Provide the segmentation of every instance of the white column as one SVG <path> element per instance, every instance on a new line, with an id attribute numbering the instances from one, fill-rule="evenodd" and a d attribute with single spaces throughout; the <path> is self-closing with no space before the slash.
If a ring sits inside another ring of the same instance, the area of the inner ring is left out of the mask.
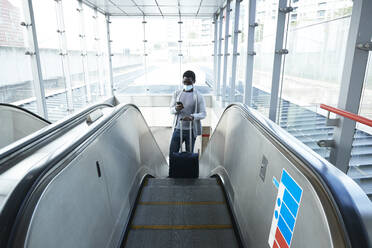
<path id="1" fill-rule="evenodd" d="M 107 44 L 108 60 L 108 64 L 110 88 L 112 90 L 110 90 L 112 97 L 114 94 L 114 85 L 113 74 L 112 61 L 112 57 L 113 55 L 111 49 L 111 45 L 112 39 L 111 41 L 110 27 L 110 23 L 111 23 L 109 15 L 106 15 L 106 19 L 107 35 Z"/>
<path id="2" fill-rule="evenodd" d="M 224 51 L 224 63 L 223 72 L 222 87 L 222 91 L 221 95 L 222 97 L 222 101 L 226 101 L 226 90 L 227 70 L 227 66 L 228 56 L 231 54 L 228 54 L 229 33 L 230 15 L 231 10 L 230 7 L 230 0 L 227 0 L 226 10 L 225 29 L 225 35 L 224 40 L 225 38 Z"/>
<path id="3" fill-rule="evenodd" d="M 237 56 L 239 56 L 238 52 L 238 38 L 240 33 L 239 28 L 240 5 L 240 0 L 236 0 L 235 4 L 234 29 L 233 39 L 233 43 L 232 72 L 231 80 L 230 85 L 230 102 L 235 102 L 235 95 L 236 95 L 235 91 L 236 71 L 237 60 Z"/>
<path id="4" fill-rule="evenodd" d="M 275 122 L 277 117 L 277 113 L 279 94 L 280 80 L 283 56 L 289 52 L 284 48 L 284 42 L 285 26 L 287 14 L 293 10 L 292 8 L 287 6 L 289 0 L 279 0 L 279 5 L 277 22 L 276 35 L 275 48 L 275 52 L 273 66 L 272 83 L 271 87 L 270 102 L 269 119 Z"/>
<path id="5" fill-rule="evenodd" d="M 216 94 L 217 80 L 217 72 L 218 54 L 217 56 L 218 50 L 218 41 L 217 43 L 218 35 L 218 18 L 216 14 L 213 16 L 214 32 L 214 38 L 213 43 L 214 47 L 213 58 L 213 83 L 214 91 Z"/>
<path id="6" fill-rule="evenodd" d="M 147 21 L 145 20 L 145 16 L 143 16 L 143 22 L 142 20 L 143 28 L 143 48 L 144 46 L 143 55 L 144 64 L 145 74 L 145 81 L 147 84 L 147 76 L 148 78 L 147 71 L 147 57 L 148 55 L 146 43 L 147 43 L 146 34 L 146 27 Z"/>
<path id="7" fill-rule="evenodd" d="M 40 60 L 40 56 L 37 37 L 35 20 L 33 11 L 32 0 L 23 0 L 23 6 L 24 12 L 25 22 L 21 24 L 27 29 L 29 45 L 30 50 L 24 54 L 29 55 L 31 62 L 31 66 L 33 77 L 33 83 L 36 100 L 37 110 L 40 116 L 48 120 L 48 116 L 46 104 L 44 87 Z"/>
<path id="8" fill-rule="evenodd" d="M 251 106 L 253 81 L 252 83 L 253 76 L 254 60 L 255 53 L 256 54 L 254 50 L 254 44 L 255 28 L 259 25 L 255 22 L 256 10 L 256 0 L 250 0 L 249 3 L 249 11 L 248 20 L 249 28 L 248 26 L 247 56 L 246 67 L 245 84 L 244 99 L 244 103 L 249 106 Z"/>
<path id="9" fill-rule="evenodd" d="M 338 104 L 338 108 L 357 114 L 359 110 L 361 96 L 365 79 L 366 70 L 369 54 L 372 50 L 372 45 L 371 41 L 372 33 L 371 23 L 372 23 L 372 0 L 354 0 L 354 1 L 347 42 L 345 58 L 342 76 Z M 346 118 L 341 118 L 338 127 L 335 127 L 334 139 L 335 141 L 335 148 L 331 149 L 330 160 L 331 162 L 342 171 L 347 172 L 350 158 L 356 122 Z"/>
<path id="10" fill-rule="evenodd" d="M 179 16 L 179 22 L 178 20 L 179 28 L 179 41 L 178 39 L 179 49 L 178 53 L 179 61 L 179 72 L 180 84 L 179 88 L 182 89 L 183 85 L 183 76 L 182 78 L 183 73 L 182 69 L 183 61 L 183 57 L 182 42 L 183 44 L 182 35 L 182 27 L 183 21 L 181 20 L 181 16 Z"/>
<path id="11" fill-rule="evenodd" d="M 221 88 L 220 90 L 221 80 L 221 67 L 222 49 L 222 40 L 223 40 L 222 36 L 223 18 L 224 20 L 223 13 L 223 9 L 220 9 L 219 18 L 219 25 L 218 44 L 218 52 L 217 57 L 218 55 L 217 64 L 217 85 L 215 91 L 215 93 L 218 101 L 220 98 L 220 94 Z"/>

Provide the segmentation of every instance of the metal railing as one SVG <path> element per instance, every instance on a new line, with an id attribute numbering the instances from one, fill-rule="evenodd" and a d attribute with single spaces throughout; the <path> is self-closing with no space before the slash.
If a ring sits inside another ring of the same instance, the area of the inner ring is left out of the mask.
<path id="1" fill-rule="evenodd" d="M 330 112 L 327 112 L 330 113 L 331 112 L 344 117 L 355 121 L 366 125 L 372 127 L 372 120 L 366 118 L 355 114 L 350 112 L 333 107 L 330 106 L 325 104 L 321 104 L 320 107 L 321 108 Z M 328 113 L 328 118 L 329 116 L 329 114 Z"/>

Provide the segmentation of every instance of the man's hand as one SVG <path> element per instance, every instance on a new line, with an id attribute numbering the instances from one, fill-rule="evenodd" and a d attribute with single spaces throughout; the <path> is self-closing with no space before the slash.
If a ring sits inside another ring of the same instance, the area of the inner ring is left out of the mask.
<path id="1" fill-rule="evenodd" d="M 185 116 L 184 118 L 183 116 L 183 121 L 193 121 L 194 118 L 191 116 Z"/>
<path id="2" fill-rule="evenodd" d="M 177 110 L 175 111 L 180 111 L 184 108 L 183 105 L 184 104 L 177 104 L 175 108 Z"/>

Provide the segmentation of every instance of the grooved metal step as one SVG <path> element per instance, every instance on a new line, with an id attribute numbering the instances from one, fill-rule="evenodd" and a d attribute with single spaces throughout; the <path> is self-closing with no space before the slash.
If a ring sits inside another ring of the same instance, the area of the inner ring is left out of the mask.
<path id="1" fill-rule="evenodd" d="M 221 186 L 215 178 L 207 179 L 158 179 L 150 178 L 144 184 L 125 243 L 125 247 L 202 247 L 240 247 L 236 236 L 230 216 L 227 203 L 224 196 Z"/>

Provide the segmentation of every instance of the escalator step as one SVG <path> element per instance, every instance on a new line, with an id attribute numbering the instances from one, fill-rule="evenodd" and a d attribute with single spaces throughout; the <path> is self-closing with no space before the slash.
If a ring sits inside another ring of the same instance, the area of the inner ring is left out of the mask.
<path id="1" fill-rule="evenodd" d="M 222 191 L 220 186 L 216 186 L 212 185 L 214 186 L 204 187 L 205 186 L 199 187 L 190 186 L 178 187 L 168 187 L 160 186 L 156 187 L 150 186 L 143 187 L 141 198 L 142 201 L 160 201 L 158 202 L 167 201 L 178 201 L 182 202 L 199 201 L 224 201 L 225 199 Z"/>
<path id="2" fill-rule="evenodd" d="M 171 187 L 178 186 L 203 186 L 207 185 L 208 186 L 215 185 L 219 185 L 217 180 L 215 178 L 199 179 L 176 179 L 170 178 L 162 179 L 152 178 L 148 178 L 145 184 L 145 186 L 173 186 Z"/>
<path id="3" fill-rule="evenodd" d="M 148 248 L 152 247 L 171 248 L 190 248 L 195 247 L 210 248 L 226 248 L 239 247 L 233 229 L 202 229 L 180 230 L 155 230 L 148 229 L 144 230 L 131 230 L 125 247 L 137 247 Z"/>
<path id="4" fill-rule="evenodd" d="M 221 187 L 215 178 L 208 179 L 148 179 L 145 183 L 138 201 L 136 210 L 130 226 L 128 235 L 125 243 L 125 247 L 221 247 L 239 247 L 232 223 L 227 204 Z"/>
<path id="5" fill-rule="evenodd" d="M 135 225 L 130 227 L 133 230 L 145 229 L 158 230 L 187 230 L 202 229 L 200 230 L 209 229 L 215 230 L 220 229 L 231 229 L 232 227 L 232 225 Z"/>
<path id="6" fill-rule="evenodd" d="M 179 201 L 153 201 L 145 202 L 144 201 L 137 203 L 140 205 L 212 205 L 221 204 L 225 204 L 225 202 L 223 201 L 191 201 L 187 202 Z"/>
<path id="7" fill-rule="evenodd" d="M 218 225 L 231 224 L 230 218 L 226 204 L 216 204 L 214 205 L 137 205 L 136 213 L 133 220 L 132 225 L 214 225 L 212 224 Z"/>

